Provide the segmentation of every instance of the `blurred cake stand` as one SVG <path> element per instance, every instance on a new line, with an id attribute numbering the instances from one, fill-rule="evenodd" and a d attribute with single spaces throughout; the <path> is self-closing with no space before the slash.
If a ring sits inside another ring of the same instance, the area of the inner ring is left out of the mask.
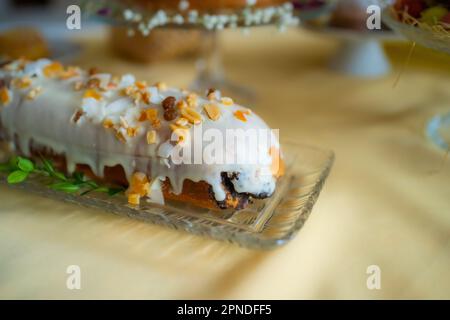
<path id="1" fill-rule="evenodd" d="M 245 34 L 253 27 L 273 25 L 282 31 L 289 26 L 298 25 L 299 19 L 293 15 L 293 5 L 289 2 L 278 6 L 263 8 L 257 8 L 250 5 L 240 10 L 229 10 L 222 12 L 206 14 L 180 7 L 178 11 L 167 11 L 159 10 L 155 12 L 145 11 L 137 7 L 128 7 L 121 1 L 116 0 L 110 1 L 87 1 L 83 2 L 83 11 L 107 23 L 129 26 L 130 36 L 137 32 L 141 32 L 144 36 L 149 34 L 154 28 L 178 28 L 204 30 L 205 39 L 201 54 L 196 63 L 197 75 L 191 84 L 190 89 L 201 92 L 214 88 L 248 100 L 254 100 L 256 96 L 252 90 L 232 81 L 227 78 L 221 54 L 219 34 L 220 30 L 241 28 Z M 180 1 L 180 4 L 189 3 L 186 1 Z"/>
<path id="2" fill-rule="evenodd" d="M 310 31 L 320 33 L 340 40 L 338 52 L 333 56 L 330 62 L 330 68 L 339 72 L 350 75 L 368 78 L 374 78 L 384 76 L 390 73 L 391 69 L 390 63 L 381 44 L 383 41 L 394 40 L 398 40 L 398 36 L 390 31 L 362 31 L 326 26 L 322 26 L 306 25 L 305 28 Z"/>
<path id="3" fill-rule="evenodd" d="M 393 17 L 391 6 L 392 1 L 380 1 L 380 5 L 383 5 L 382 18 L 383 22 L 393 30 L 403 35 L 410 40 L 423 46 L 449 54 L 450 54 L 450 32 L 435 33 L 432 29 L 426 29 L 398 21 L 397 19 Z M 427 137 L 437 146 L 446 150 L 450 150 L 450 110 L 443 113 L 434 115 L 427 123 L 425 130 Z"/>

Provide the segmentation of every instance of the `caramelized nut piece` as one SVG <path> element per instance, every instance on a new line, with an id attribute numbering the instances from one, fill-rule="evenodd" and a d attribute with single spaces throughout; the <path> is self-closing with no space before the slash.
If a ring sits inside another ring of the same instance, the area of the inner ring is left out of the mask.
<path id="1" fill-rule="evenodd" d="M 113 123 L 111 119 L 105 119 L 103 122 L 103 126 L 106 130 L 107 129 L 113 128 Z"/>
<path id="2" fill-rule="evenodd" d="M 126 129 L 130 126 L 129 125 L 126 119 L 122 116 L 119 117 L 121 125 L 121 126 Z"/>
<path id="3" fill-rule="evenodd" d="M 72 122 L 77 123 L 79 119 L 80 119 L 83 114 L 84 113 L 80 110 L 77 110 L 72 117 Z"/>
<path id="4" fill-rule="evenodd" d="M 175 135 L 178 143 L 181 143 L 187 140 L 189 136 L 189 129 L 183 128 L 174 124 L 170 124 L 170 127 Z"/>
<path id="5" fill-rule="evenodd" d="M 118 130 L 115 135 L 118 140 L 124 143 L 126 143 L 126 139 L 123 133 L 121 132 L 123 131 Z"/>
<path id="6" fill-rule="evenodd" d="M 79 69 L 76 67 L 69 66 L 67 69 L 62 71 L 60 75 L 60 79 L 62 80 L 66 80 L 76 76 L 79 75 Z"/>
<path id="7" fill-rule="evenodd" d="M 54 62 L 49 64 L 43 68 L 43 72 L 46 77 L 52 77 L 57 76 L 62 73 L 64 69 L 62 65 L 58 62 Z"/>
<path id="8" fill-rule="evenodd" d="M 136 127 L 128 127 L 127 130 L 127 135 L 130 137 L 134 137 L 136 136 L 138 132 L 138 128 Z"/>
<path id="9" fill-rule="evenodd" d="M 187 103 L 189 107 L 194 108 L 196 108 L 198 104 L 198 96 L 194 93 L 190 93 L 186 98 Z"/>
<path id="10" fill-rule="evenodd" d="M 32 83 L 31 79 L 27 76 L 25 76 L 25 77 L 17 79 L 14 79 L 12 83 L 18 88 L 23 89 L 28 88 L 31 84 Z"/>
<path id="11" fill-rule="evenodd" d="M 223 97 L 221 100 L 221 103 L 227 106 L 230 106 L 234 104 L 234 102 L 231 98 L 227 97 Z"/>
<path id="12" fill-rule="evenodd" d="M 32 100 L 36 98 L 42 91 L 42 87 L 36 87 L 29 91 L 27 95 L 26 94 L 26 99 L 28 100 Z"/>
<path id="13" fill-rule="evenodd" d="M 187 107 L 188 106 L 186 102 L 187 101 L 181 100 L 177 102 L 176 107 L 180 110 Z"/>
<path id="14" fill-rule="evenodd" d="M 249 114 L 247 113 L 246 112 L 241 110 L 238 110 L 234 112 L 234 116 L 238 119 L 244 122 L 246 122 L 247 121 L 246 114 Z"/>
<path id="15" fill-rule="evenodd" d="M 2 87 L 0 90 L 0 100 L 2 104 L 3 105 L 7 105 L 11 101 L 11 97 L 9 91 L 6 87 Z"/>
<path id="16" fill-rule="evenodd" d="M 135 84 L 138 89 L 141 90 L 145 89 L 147 87 L 147 83 L 144 81 L 136 81 Z"/>
<path id="17" fill-rule="evenodd" d="M 205 104 L 204 107 L 204 109 L 210 119 L 214 121 L 218 120 L 220 117 L 220 110 L 218 106 L 214 104 Z"/>
<path id="18" fill-rule="evenodd" d="M 101 100 L 102 99 L 102 95 L 95 90 L 93 89 L 89 89 L 85 91 L 83 98 L 93 98 L 97 100 Z"/>
<path id="19" fill-rule="evenodd" d="M 138 194 L 137 194 L 132 193 L 128 194 L 128 203 L 134 205 L 139 205 L 140 201 L 140 195 Z"/>
<path id="20" fill-rule="evenodd" d="M 207 93 L 206 95 L 208 99 L 209 100 L 211 101 L 216 99 L 217 98 L 216 94 L 216 90 L 214 88 L 210 88 Z"/>
<path id="21" fill-rule="evenodd" d="M 150 184 L 148 179 L 145 173 L 139 172 L 135 172 L 132 177 L 130 183 L 128 190 L 127 188 L 127 193 L 128 195 L 132 195 L 134 194 L 140 197 L 146 196 L 149 192 L 150 188 Z"/>
<path id="22" fill-rule="evenodd" d="M 76 81 L 74 84 L 74 88 L 77 92 L 78 91 L 82 89 L 84 85 L 82 81 Z"/>
<path id="23" fill-rule="evenodd" d="M 182 117 L 180 118 L 176 121 L 175 122 L 176 125 L 183 128 L 189 128 L 189 122 L 186 118 Z"/>
<path id="24" fill-rule="evenodd" d="M 86 88 L 94 89 L 98 89 L 100 86 L 100 79 L 96 78 L 93 78 L 89 79 L 86 86 L 88 87 Z"/>
<path id="25" fill-rule="evenodd" d="M 200 114 L 195 110 L 191 108 L 188 107 L 181 110 L 181 112 L 182 116 L 189 120 L 192 124 L 200 124 L 202 120 L 202 118 Z"/>
<path id="26" fill-rule="evenodd" d="M 142 100 L 145 102 L 143 103 L 150 104 L 151 100 L 150 102 L 151 95 L 150 92 L 146 91 L 142 93 Z"/>
<path id="27" fill-rule="evenodd" d="M 152 144 L 156 143 L 156 131 L 154 130 L 149 130 L 146 135 L 146 139 L 148 144 Z"/>
<path id="28" fill-rule="evenodd" d="M 156 89 L 163 91 L 167 90 L 167 88 L 168 88 L 166 83 L 162 82 L 157 82 L 154 86 L 158 88 Z"/>

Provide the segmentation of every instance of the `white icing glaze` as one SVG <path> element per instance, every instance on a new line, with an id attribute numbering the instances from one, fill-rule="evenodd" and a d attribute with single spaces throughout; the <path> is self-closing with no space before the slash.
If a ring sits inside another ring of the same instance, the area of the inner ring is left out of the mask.
<path id="1" fill-rule="evenodd" d="M 187 98 L 188 92 L 172 88 L 161 90 L 156 86 L 146 87 L 151 96 L 149 105 L 142 102 L 134 103 L 132 98 L 120 94 L 122 89 L 135 84 L 135 78 L 130 75 L 123 76 L 118 83 L 117 88 L 104 91 L 99 91 L 103 97 L 100 101 L 93 98 L 82 98 L 87 89 L 75 90 L 73 85 L 81 81 L 85 83 L 91 78 L 98 78 L 106 84 L 112 77 L 107 74 L 98 74 L 90 76 L 82 70 L 77 76 L 64 80 L 45 76 L 42 71 L 51 61 L 43 59 L 36 62 L 26 64 L 24 68 L 17 67 L 21 63 L 11 64 L 6 69 L 0 69 L 0 78 L 7 82 L 27 76 L 33 80 L 30 87 L 22 89 L 10 84 L 11 101 L 0 109 L 1 128 L 11 140 L 17 135 L 19 148 L 26 155 L 30 155 L 30 141 L 41 146 L 49 147 L 57 153 L 65 155 L 69 172 L 73 172 L 77 164 L 87 164 L 97 176 L 102 177 L 106 166 L 122 165 L 128 179 L 137 171 L 146 173 L 152 181 L 169 179 L 174 193 L 179 194 L 182 190 L 184 180 L 189 179 L 195 182 L 204 181 L 211 185 L 217 202 L 224 200 L 226 195 L 223 189 L 221 172 L 238 173 L 240 178 L 231 180 L 237 193 L 272 194 L 275 187 L 275 179 L 271 172 L 271 158 L 268 151 L 271 146 L 279 148 L 276 138 L 269 141 L 258 141 L 258 152 L 266 156 L 265 163 L 243 163 L 207 164 L 212 158 L 204 156 L 202 164 L 175 163 L 172 154 L 175 145 L 169 141 L 172 131 L 169 125 L 175 121 L 165 121 L 162 116 L 163 110 L 161 103 L 165 98 L 172 96 L 179 100 Z M 203 121 L 197 126 L 193 125 L 189 130 L 188 140 L 180 147 L 185 152 L 200 147 L 203 155 L 208 143 L 199 143 L 193 128 L 214 129 L 225 137 L 227 129 L 270 129 L 255 113 L 248 114 L 246 123 L 235 117 L 234 111 L 247 109 L 235 104 L 226 105 L 213 101 L 219 108 L 221 115 L 217 121 L 210 120 L 203 109 L 203 105 L 213 103 L 205 97 L 199 95 L 196 111 L 201 114 Z M 143 109 L 157 108 L 161 126 L 157 130 L 157 143 L 147 144 L 145 133 L 153 128 L 149 121 L 140 122 L 139 117 Z M 104 128 L 103 123 L 108 118 L 124 136 L 125 141 L 119 141 L 113 129 Z M 43 87 L 42 92 L 32 100 L 25 99 L 26 93 L 38 86 Z M 128 136 L 125 126 L 138 127 L 135 137 Z M 227 149 L 224 143 L 222 153 L 237 156 L 236 149 Z M 80 110 L 84 113 L 75 124 L 74 115 Z M 249 149 L 251 141 L 245 140 L 244 149 Z M 216 98 L 220 100 L 220 94 L 216 91 Z M 153 182 L 152 189 L 160 185 Z"/>

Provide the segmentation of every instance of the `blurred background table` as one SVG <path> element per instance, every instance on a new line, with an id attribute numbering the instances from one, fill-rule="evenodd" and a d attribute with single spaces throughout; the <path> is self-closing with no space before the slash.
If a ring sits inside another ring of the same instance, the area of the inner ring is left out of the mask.
<path id="1" fill-rule="evenodd" d="M 249 85 L 257 91 L 259 98 L 252 106 L 273 128 L 280 128 L 281 137 L 336 150 L 336 163 L 310 218 L 295 239 L 284 247 L 271 251 L 254 251 L 168 229 L 11 190 L 0 187 L 0 298 L 159 298 L 163 299 L 232 298 L 260 299 L 347 298 L 450 298 L 450 164 L 445 153 L 429 144 L 423 135 L 423 127 L 430 115 L 450 104 L 450 58 L 442 54 L 418 48 L 396 87 L 392 87 L 409 49 L 409 44 L 387 43 L 386 48 L 396 70 L 391 76 L 373 81 L 335 74 L 325 64 L 337 49 L 337 41 L 295 29 L 280 35 L 270 28 L 257 28 L 247 37 L 236 31 L 224 31 L 224 59 L 230 77 Z M 178 86 L 186 86 L 195 74 L 193 61 L 174 61 L 146 67 L 120 60 L 109 50 L 105 36 L 93 34 L 76 40 L 86 49 L 74 62 L 86 67 L 97 66 L 102 70 L 120 73 L 128 72 L 151 82 L 159 80 Z M 81 290 L 66 289 L 67 265 L 81 266 Z M 381 290 L 369 290 L 366 285 L 368 265 L 381 267 Z"/>

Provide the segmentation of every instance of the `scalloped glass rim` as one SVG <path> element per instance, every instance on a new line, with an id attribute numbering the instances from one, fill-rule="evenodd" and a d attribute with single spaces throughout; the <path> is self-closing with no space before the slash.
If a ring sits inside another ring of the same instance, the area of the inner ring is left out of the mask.
<path id="1" fill-rule="evenodd" d="M 387 25 L 393 30 L 403 35 L 410 40 L 429 48 L 450 54 L 450 36 L 444 35 L 421 28 L 408 24 L 400 22 L 392 16 L 391 7 L 392 1 L 379 1 L 380 4 L 383 8 L 382 14 L 382 18 L 383 22 Z"/>
<path id="2" fill-rule="evenodd" d="M 162 206 L 157 204 L 144 202 L 137 206 L 128 205 L 125 195 L 118 195 L 110 197 L 102 193 L 91 193 L 83 196 L 56 191 L 49 188 L 45 177 L 31 176 L 23 183 L 15 185 L 9 185 L 6 181 L 7 173 L 0 173 L 0 183 L 13 188 L 18 188 L 50 198 L 106 211 L 144 221 L 150 223 L 162 225 L 186 231 L 194 234 L 211 237 L 215 239 L 234 243 L 244 247 L 260 249 L 269 249 L 285 244 L 295 236 L 308 218 L 334 162 L 334 155 L 332 151 L 294 143 L 288 142 L 283 144 L 283 151 L 286 163 L 286 173 L 277 183 L 276 193 L 271 197 L 263 200 L 255 200 L 248 208 L 241 210 L 232 210 L 214 211 L 179 202 L 171 201 Z"/>

